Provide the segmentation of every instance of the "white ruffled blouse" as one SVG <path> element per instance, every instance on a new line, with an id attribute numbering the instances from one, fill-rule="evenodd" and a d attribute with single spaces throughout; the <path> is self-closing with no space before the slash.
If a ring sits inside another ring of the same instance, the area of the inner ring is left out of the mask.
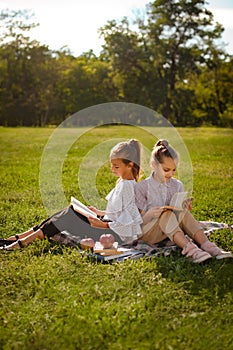
<path id="1" fill-rule="evenodd" d="M 141 235 L 141 227 L 140 225 L 143 221 L 140 214 L 138 209 L 135 203 L 135 198 L 134 187 L 137 181 L 133 180 L 122 180 L 117 183 L 115 188 L 106 196 L 107 204 L 106 213 L 104 219 L 110 220 L 109 225 L 110 229 L 117 233 L 123 241 L 128 241 L 136 239 Z"/>

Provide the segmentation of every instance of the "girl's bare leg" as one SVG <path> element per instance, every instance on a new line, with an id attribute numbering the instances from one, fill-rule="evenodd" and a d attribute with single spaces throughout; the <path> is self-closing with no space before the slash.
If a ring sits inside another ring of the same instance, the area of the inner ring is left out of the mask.
<path id="1" fill-rule="evenodd" d="M 181 248 L 183 249 L 188 243 L 189 241 L 182 232 L 178 231 L 178 232 L 174 234 L 173 239 L 176 244 Z"/>
<path id="2" fill-rule="evenodd" d="M 181 248 L 182 248 L 182 254 L 193 261 L 195 263 L 199 263 L 211 258 L 210 254 L 197 247 L 193 242 L 189 240 L 181 229 L 174 213 L 169 212 L 167 213 L 165 212 L 161 217 L 160 221 L 160 225 L 162 228 L 163 232 Z M 199 232 L 200 237 L 201 239 L 201 235 Z"/>
<path id="3" fill-rule="evenodd" d="M 35 232 L 32 228 L 30 229 L 29 230 L 17 235 L 17 238 L 20 239 L 21 239 L 29 235 L 30 235 Z M 12 235 L 14 236 L 10 236 L 9 238 L 6 239 L 14 241 L 16 240 L 16 235 Z"/>
<path id="4" fill-rule="evenodd" d="M 197 242 L 200 247 L 203 243 L 209 241 L 203 230 L 198 230 L 200 231 L 197 231 L 194 237 L 195 242 Z M 174 235 L 174 241 L 179 247 L 183 248 L 187 243 L 185 245 L 185 241 L 188 242 L 187 238 L 179 232 L 178 233 Z"/>
<path id="5" fill-rule="evenodd" d="M 176 215 L 171 211 L 169 210 L 170 211 L 165 211 L 160 217 L 160 219 L 159 224 L 162 231 L 182 249 L 187 245 L 189 241 L 185 236 L 184 232 L 182 230 L 179 226 Z"/>
<path id="6" fill-rule="evenodd" d="M 197 231 L 194 237 L 194 239 L 200 246 L 204 243 L 208 241 L 209 241 L 203 230 L 198 230 L 200 231 Z"/>
<path id="7" fill-rule="evenodd" d="M 32 233 L 25 236 L 21 238 L 17 241 L 16 241 L 9 245 L 4 248 L 6 250 L 18 249 L 24 247 L 25 247 L 30 244 L 38 238 L 42 240 L 44 239 L 44 235 L 42 231 L 40 229 L 34 232 L 33 230 Z"/>

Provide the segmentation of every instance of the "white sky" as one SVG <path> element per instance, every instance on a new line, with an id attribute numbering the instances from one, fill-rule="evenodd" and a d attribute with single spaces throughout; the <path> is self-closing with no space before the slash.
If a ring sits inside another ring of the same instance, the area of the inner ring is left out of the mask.
<path id="1" fill-rule="evenodd" d="M 16 10 L 29 9 L 33 11 L 35 15 L 35 20 L 41 25 L 32 31 L 34 39 L 38 40 L 42 44 L 46 44 L 52 49 L 59 49 L 66 45 L 76 57 L 92 49 L 97 56 L 101 49 L 101 41 L 98 33 L 98 29 L 106 24 L 108 20 L 118 20 L 124 17 L 133 18 L 136 11 L 140 10 L 142 14 L 150 0 L 124 0 L 122 1 L 110 0 L 33 0 L 0 0 L 0 11 L 7 8 Z M 225 31 L 222 37 L 224 42 L 228 44 L 226 48 L 228 53 L 233 54 L 233 0 L 208 0 L 209 5 L 208 7 L 214 15 L 214 19 L 223 25 Z"/>

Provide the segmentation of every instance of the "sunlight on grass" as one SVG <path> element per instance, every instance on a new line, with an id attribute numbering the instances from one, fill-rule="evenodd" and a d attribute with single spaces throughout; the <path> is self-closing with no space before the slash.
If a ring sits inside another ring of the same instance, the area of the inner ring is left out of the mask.
<path id="1" fill-rule="evenodd" d="M 80 254 L 79 250 L 68 248 L 45 240 L 36 242 L 26 249 L 12 252 L 0 252 L 0 291 L 1 295 L 0 308 L 0 348 L 4 350 L 32 349 L 45 350 L 73 350 L 77 349 L 88 350 L 110 349 L 115 350 L 167 350 L 230 349 L 233 339 L 232 331 L 233 319 L 232 293 L 233 289 L 233 272 L 231 260 L 219 261 L 213 259 L 201 265 L 190 264 L 179 252 L 166 257 L 147 258 L 110 265 L 98 264 L 89 260 L 87 254 Z M 39 186 L 39 167 L 43 148 L 54 129 L 48 128 L 0 128 L 0 164 L 1 168 L 0 179 L 1 192 L 0 225 L 2 238 L 17 233 L 44 219 L 46 214 L 42 203 Z M 194 173 L 194 201 L 193 212 L 198 220 L 209 220 L 232 223 L 232 160 L 233 132 L 229 129 L 203 128 L 179 128 L 178 130 L 190 152 Z M 136 137 L 150 150 L 156 141 L 153 136 L 138 128 L 113 126 L 93 129 L 72 146 L 64 162 L 62 179 L 67 202 L 71 195 L 81 196 L 77 175 L 82 160 L 90 149 L 104 140 L 121 136 L 127 138 Z M 110 173 L 108 161 L 104 160 L 102 166 L 97 169 L 96 186 L 100 197 L 104 198 L 109 191 L 115 184 L 116 178 Z M 233 232 L 226 229 L 212 234 L 211 239 L 224 248 L 233 251 Z"/>

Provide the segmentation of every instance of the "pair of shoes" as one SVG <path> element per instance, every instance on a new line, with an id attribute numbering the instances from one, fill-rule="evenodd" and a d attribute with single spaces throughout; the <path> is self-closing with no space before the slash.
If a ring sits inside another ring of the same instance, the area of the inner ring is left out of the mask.
<path id="1" fill-rule="evenodd" d="M 0 246 L 0 251 L 8 252 L 12 252 L 15 250 L 13 249 L 8 249 L 8 246 Z"/>
<path id="2" fill-rule="evenodd" d="M 207 260 L 213 257 L 207 252 L 199 248 L 191 241 L 190 240 L 184 248 L 183 247 L 182 254 L 184 255 L 188 258 L 194 263 L 199 263 Z"/>
<path id="3" fill-rule="evenodd" d="M 0 247 L 3 246 L 7 246 L 17 241 L 18 239 L 19 241 L 19 235 L 16 234 L 15 237 L 15 239 L 13 240 L 0 238 Z"/>
<path id="4" fill-rule="evenodd" d="M 11 247 L 10 247 L 9 243 L 8 245 L 0 246 L 0 250 L 11 251 L 15 249 Z M 24 248 L 24 246 L 22 242 L 20 242 L 22 241 L 18 239 L 18 240 L 11 241 L 11 245 L 13 243 L 17 243 L 20 249 Z"/>
<path id="5" fill-rule="evenodd" d="M 16 240 L 2 239 L 0 239 L 0 247 L 9 245 L 15 242 L 16 242 Z"/>
<path id="6" fill-rule="evenodd" d="M 225 251 L 220 248 L 214 243 L 210 241 L 207 241 L 201 245 L 201 249 L 202 249 L 209 253 L 211 256 L 216 257 L 216 259 L 232 258 L 233 257 L 231 252 L 229 252 Z"/>

